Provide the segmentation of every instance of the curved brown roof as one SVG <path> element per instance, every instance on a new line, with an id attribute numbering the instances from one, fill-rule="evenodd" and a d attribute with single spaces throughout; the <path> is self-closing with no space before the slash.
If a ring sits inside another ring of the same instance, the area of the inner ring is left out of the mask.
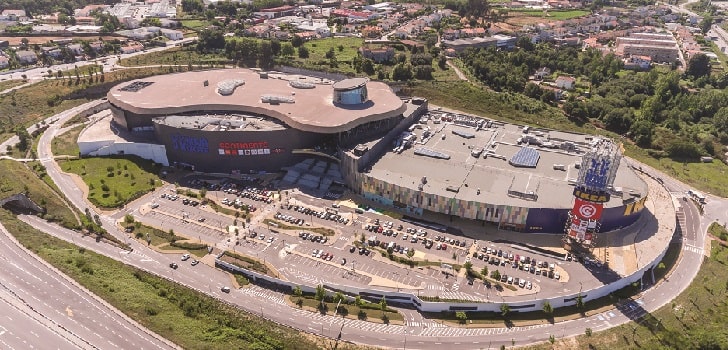
<path id="1" fill-rule="evenodd" d="M 260 114 L 281 120 L 291 127 L 305 131 L 324 133 L 334 133 L 346 131 L 364 123 L 392 117 L 403 113 L 406 107 L 402 100 L 394 94 L 387 84 L 379 82 L 367 82 L 369 102 L 359 105 L 339 105 L 333 103 L 333 86 L 323 84 L 311 89 L 298 89 L 290 86 L 288 80 L 272 78 L 266 79 L 259 77 L 258 73 L 245 69 L 224 69 L 220 70 L 197 71 L 154 76 L 120 84 L 111 89 L 107 96 L 109 101 L 117 107 L 141 115 L 157 116 L 196 111 L 234 111 Z M 223 96 L 216 92 L 218 82 L 232 79 L 241 79 L 245 81 L 244 85 L 237 87 L 231 95 Z M 281 103 L 277 104 L 265 103 L 260 100 L 264 96 L 272 96 L 282 99 L 293 99 L 295 103 Z M 136 91 L 123 91 L 125 87 L 135 82 L 147 82 L 144 87 Z"/>
<path id="2" fill-rule="evenodd" d="M 347 79 L 339 81 L 333 84 L 333 90 L 350 90 L 361 87 L 367 85 L 368 79 L 364 78 L 353 78 L 351 79 Z"/>

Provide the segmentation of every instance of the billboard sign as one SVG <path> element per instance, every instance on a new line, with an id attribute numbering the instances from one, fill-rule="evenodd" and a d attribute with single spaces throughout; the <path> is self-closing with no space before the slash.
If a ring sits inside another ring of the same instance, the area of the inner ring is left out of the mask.
<path id="1" fill-rule="evenodd" d="M 178 134 L 174 134 L 170 136 L 170 145 L 173 150 L 175 150 L 192 153 L 208 153 L 209 149 L 208 140 L 203 137 L 197 137 L 189 136 Z"/>
<path id="2" fill-rule="evenodd" d="M 590 190 L 582 186 L 576 186 L 572 194 L 578 199 L 584 200 L 596 203 L 607 203 L 610 199 L 610 193 L 606 191 L 596 191 Z"/>
<path id="3" fill-rule="evenodd" d="M 580 240 L 583 240 L 587 230 L 587 226 L 588 222 L 575 217 L 572 219 L 571 224 L 569 228 L 568 235 L 573 238 Z"/>
<path id="4" fill-rule="evenodd" d="M 594 203 L 585 201 L 577 198 L 572 211 L 575 215 L 581 219 L 586 220 L 598 220 L 601 216 L 603 208 L 603 205 L 599 203 Z"/>
<path id="5" fill-rule="evenodd" d="M 252 156 L 263 155 L 267 155 L 271 154 L 271 150 L 267 141 L 262 141 L 260 142 L 220 142 L 218 145 L 218 153 L 221 155 Z"/>

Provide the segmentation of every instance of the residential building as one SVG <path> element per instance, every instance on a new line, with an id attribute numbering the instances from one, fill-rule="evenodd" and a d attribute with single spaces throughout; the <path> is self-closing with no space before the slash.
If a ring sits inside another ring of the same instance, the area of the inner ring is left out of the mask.
<path id="1" fill-rule="evenodd" d="M 480 38 L 479 36 L 475 38 L 460 39 L 452 40 L 448 40 L 442 41 L 442 45 L 448 48 L 452 48 L 458 53 L 463 51 L 468 48 L 477 48 L 496 47 L 498 40 L 494 38 L 490 37 Z"/>
<path id="2" fill-rule="evenodd" d="M 365 47 L 359 47 L 359 53 L 365 58 L 371 59 L 376 63 L 380 63 L 392 61 L 395 55 L 395 50 L 391 47 L 385 46 L 378 48 Z"/>
<path id="3" fill-rule="evenodd" d="M 162 35 L 171 40 L 179 40 L 183 39 L 183 34 L 181 31 L 168 29 L 162 28 L 160 31 Z"/>
<path id="4" fill-rule="evenodd" d="M 676 62 L 680 59 L 679 52 L 679 48 L 675 39 L 672 35 L 668 34 L 644 33 L 634 33 L 627 37 L 618 37 L 616 43 L 617 47 L 616 52 L 620 57 L 635 56 L 649 56 L 653 62 L 660 62 L 671 63 Z"/>
<path id="5" fill-rule="evenodd" d="M 652 61 L 649 56 L 631 56 L 623 59 L 624 67 L 625 69 L 636 70 L 646 70 L 650 69 Z"/>
<path id="6" fill-rule="evenodd" d="M 575 88 L 576 79 L 572 77 L 566 76 L 558 76 L 555 82 L 556 87 L 561 88 L 559 89 L 571 90 Z"/>
<path id="7" fill-rule="evenodd" d="M 18 60 L 19 63 L 24 64 L 33 64 L 37 63 L 38 59 L 37 55 L 33 51 L 21 50 L 20 51 L 16 51 L 16 56 Z"/>

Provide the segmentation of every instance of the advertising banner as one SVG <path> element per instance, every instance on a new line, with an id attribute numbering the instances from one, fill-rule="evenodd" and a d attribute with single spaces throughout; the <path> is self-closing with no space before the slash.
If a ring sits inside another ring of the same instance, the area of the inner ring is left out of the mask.
<path id="1" fill-rule="evenodd" d="M 577 198 L 574 204 L 573 211 L 572 209 L 573 214 L 584 220 L 598 220 L 601 216 L 603 205 L 599 203 L 594 203 L 585 201 Z"/>

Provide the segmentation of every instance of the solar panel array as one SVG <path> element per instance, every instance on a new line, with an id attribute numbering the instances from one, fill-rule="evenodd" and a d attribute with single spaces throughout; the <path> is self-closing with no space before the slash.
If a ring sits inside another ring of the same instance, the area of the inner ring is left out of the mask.
<path id="1" fill-rule="evenodd" d="M 532 148 L 528 147 L 522 147 L 517 153 L 513 155 L 509 161 L 509 164 L 516 167 L 520 167 L 535 168 L 537 165 L 540 158 L 540 155 L 538 151 Z"/>
<path id="2" fill-rule="evenodd" d="M 139 81 L 137 81 L 120 88 L 121 91 L 128 92 L 136 92 L 144 88 L 153 84 L 153 82 Z"/>

